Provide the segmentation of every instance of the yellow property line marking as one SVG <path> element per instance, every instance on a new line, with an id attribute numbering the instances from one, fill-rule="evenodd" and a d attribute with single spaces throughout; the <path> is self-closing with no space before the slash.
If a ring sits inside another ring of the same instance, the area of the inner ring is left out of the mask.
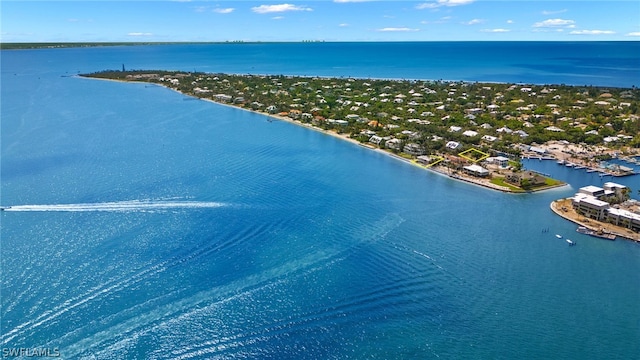
<path id="1" fill-rule="evenodd" d="M 436 161 L 431 163 L 425 166 L 428 167 L 426 168 L 431 167 L 435 165 L 444 160 L 444 158 L 442 157 L 437 157 L 437 160 Z"/>
<path id="2" fill-rule="evenodd" d="M 483 160 L 489 157 L 490 155 L 475 148 L 471 148 L 460 153 L 458 155 L 470 161 L 475 163 Z M 471 158 L 467 156 L 464 155 L 470 152 L 474 152 L 478 153 L 482 155 L 480 158 L 476 159 Z"/>

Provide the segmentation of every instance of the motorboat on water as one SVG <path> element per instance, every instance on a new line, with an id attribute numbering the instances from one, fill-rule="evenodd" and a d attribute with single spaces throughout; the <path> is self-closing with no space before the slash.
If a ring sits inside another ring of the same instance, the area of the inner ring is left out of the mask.
<path id="1" fill-rule="evenodd" d="M 554 235 L 557 237 L 555 238 L 561 239 L 562 237 L 562 236 L 558 234 Z"/>
<path id="2" fill-rule="evenodd" d="M 566 239 L 566 242 L 570 245 L 568 246 L 573 246 L 577 244 L 573 241 L 569 239 Z"/>

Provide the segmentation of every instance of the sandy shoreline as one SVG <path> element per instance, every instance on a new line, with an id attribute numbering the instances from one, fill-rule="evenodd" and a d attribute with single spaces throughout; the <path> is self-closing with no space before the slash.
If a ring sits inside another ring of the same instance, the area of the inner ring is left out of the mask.
<path id="1" fill-rule="evenodd" d="M 111 81 L 122 83 L 133 83 L 150 84 L 168 89 L 184 96 L 188 96 L 196 100 L 203 100 L 215 104 L 231 108 L 250 112 L 270 118 L 286 122 L 309 129 L 346 141 L 359 146 L 379 153 L 442 176 L 445 176 L 451 179 L 482 187 L 488 189 L 511 194 L 518 194 L 543 191 L 569 185 L 565 183 L 561 184 L 528 191 L 514 191 L 510 188 L 494 184 L 486 179 L 471 177 L 460 173 L 453 175 L 448 174 L 441 166 L 433 167 L 424 166 L 413 160 L 408 159 L 376 147 L 364 144 L 345 135 L 339 134 L 333 131 L 329 131 L 310 124 L 303 123 L 288 117 L 261 112 L 231 104 L 216 101 L 212 99 L 202 98 L 187 94 L 162 84 L 149 82 L 120 80 L 104 78 L 97 78 L 80 76 L 81 78 Z"/>

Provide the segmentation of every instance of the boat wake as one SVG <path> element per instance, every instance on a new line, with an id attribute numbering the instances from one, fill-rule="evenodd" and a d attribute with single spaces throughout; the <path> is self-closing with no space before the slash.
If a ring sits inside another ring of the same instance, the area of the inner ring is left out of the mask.
<path id="1" fill-rule="evenodd" d="M 96 203 L 64 204 L 36 205 L 22 205 L 3 207 L 2 210 L 6 212 L 45 212 L 49 211 L 68 212 L 149 212 L 188 209 L 216 208 L 228 206 L 228 204 L 219 202 L 185 201 L 151 200 L 133 200 L 129 201 L 106 202 Z"/>

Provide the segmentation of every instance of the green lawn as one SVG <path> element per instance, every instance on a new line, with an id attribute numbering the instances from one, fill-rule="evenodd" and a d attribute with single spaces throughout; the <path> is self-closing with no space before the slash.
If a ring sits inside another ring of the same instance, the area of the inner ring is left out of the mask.
<path id="1" fill-rule="evenodd" d="M 499 177 L 495 177 L 491 179 L 491 183 L 495 184 L 496 185 L 507 187 L 511 190 L 515 192 L 524 192 L 524 190 L 520 188 L 506 182 L 505 182 L 504 178 Z"/>
<path id="2" fill-rule="evenodd" d="M 491 183 L 501 186 L 508 187 L 511 191 L 516 192 L 526 192 L 526 190 L 506 182 L 505 182 L 504 178 L 499 177 L 491 178 Z M 564 183 L 558 180 L 547 177 L 544 185 L 532 187 L 530 190 L 538 190 L 553 186 L 560 185 Z"/>
<path id="3" fill-rule="evenodd" d="M 545 186 L 552 186 L 559 185 L 563 184 L 563 182 L 558 180 L 547 177 L 545 182 Z"/>

